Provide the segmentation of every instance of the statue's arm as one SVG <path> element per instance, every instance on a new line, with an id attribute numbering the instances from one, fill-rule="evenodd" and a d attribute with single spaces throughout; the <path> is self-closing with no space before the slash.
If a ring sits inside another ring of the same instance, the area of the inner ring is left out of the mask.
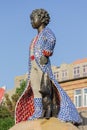
<path id="1" fill-rule="evenodd" d="M 52 56 L 54 49 L 56 41 L 56 39 L 54 35 L 53 35 L 48 31 L 49 32 L 45 32 L 45 34 L 43 36 L 43 47 L 42 52 L 43 54 L 41 58 L 40 59 L 40 64 L 43 64 L 41 65 L 46 64 L 47 64 L 49 56 Z"/>
<path id="2" fill-rule="evenodd" d="M 51 56 L 52 56 L 56 42 L 56 39 L 53 33 L 52 35 L 52 32 L 48 31 L 46 31 L 44 35 L 45 39 L 44 37 L 45 40 L 44 41 L 43 51 L 43 55 L 48 57 Z"/>

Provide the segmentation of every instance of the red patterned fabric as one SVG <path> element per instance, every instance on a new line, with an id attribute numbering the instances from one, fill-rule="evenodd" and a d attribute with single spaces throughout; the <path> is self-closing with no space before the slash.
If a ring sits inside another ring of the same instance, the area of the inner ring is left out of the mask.
<path id="1" fill-rule="evenodd" d="M 16 108 L 16 123 L 18 123 L 22 121 L 26 121 L 30 116 L 32 116 L 35 110 L 34 107 L 34 98 L 31 86 L 29 85 L 27 88 L 27 89 L 18 101 Z"/>
<path id="2" fill-rule="evenodd" d="M 44 56 L 51 56 L 52 54 L 53 53 L 45 50 L 43 52 Z"/>

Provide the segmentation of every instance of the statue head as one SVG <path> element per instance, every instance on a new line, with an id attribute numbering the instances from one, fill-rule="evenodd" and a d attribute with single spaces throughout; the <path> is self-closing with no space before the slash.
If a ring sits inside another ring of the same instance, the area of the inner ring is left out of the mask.
<path id="1" fill-rule="evenodd" d="M 32 27 L 37 29 L 40 25 L 42 25 L 43 23 L 44 27 L 48 25 L 50 21 L 50 17 L 48 12 L 46 10 L 42 9 L 37 9 L 33 10 L 30 16 L 32 26 L 34 26 Z"/>

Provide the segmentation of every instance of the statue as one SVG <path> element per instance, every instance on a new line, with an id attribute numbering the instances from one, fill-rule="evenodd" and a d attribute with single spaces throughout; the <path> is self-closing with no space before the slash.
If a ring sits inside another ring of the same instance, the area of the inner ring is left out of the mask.
<path id="1" fill-rule="evenodd" d="M 53 88 L 54 88 L 52 83 L 48 76 L 49 75 L 45 75 L 43 72 L 40 86 L 40 91 L 39 92 L 41 93 L 42 97 L 42 105 L 43 107 L 41 119 L 42 118 L 46 117 L 44 118 L 49 119 L 51 117 L 57 117 L 59 109 L 59 107 L 57 106 L 59 106 L 57 102 L 59 98 L 56 100 L 56 96 L 55 92 Z M 46 77 L 46 81 L 45 79 Z"/>
<path id="2" fill-rule="evenodd" d="M 52 72 L 51 67 L 50 58 L 53 54 L 56 42 L 56 38 L 52 30 L 47 27 L 50 21 L 50 17 L 48 12 L 46 10 L 42 9 L 37 9 L 33 10 L 30 16 L 31 24 L 34 30 L 35 29 L 36 29 L 38 33 L 35 37 L 31 42 L 29 50 L 29 69 L 28 80 L 27 85 L 23 93 L 19 99 L 16 105 L 15 117 L 16 123 L 27 120 L 37 119 L 41 117 L 43 118 L 47 118 L 48 119 L 53 116 L 60 119 L 60 120 L 68 122 L 79 123 L 81 122 L 81 119 L 74 105 L 66 93 L 61 87 L 58 82 L 55 78 Z"/>
<path id="3" fill-rule="evenodd" d="M 45 79 L 45 75 L 43 72 L 40 86 L 40 91 L 39 92 L 41 93 L 42 97 L 42 103 L 43 107 L 42 114 L 41 118 L 46 117 L 48 120 L 51 116 L 52 110 L 52 84 L 47 74 L 46 81 Z"/>

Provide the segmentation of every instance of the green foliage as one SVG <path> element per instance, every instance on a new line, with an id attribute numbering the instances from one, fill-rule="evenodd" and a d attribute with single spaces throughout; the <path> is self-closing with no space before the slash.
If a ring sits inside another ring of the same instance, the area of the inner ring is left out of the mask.
<path id="1" fill-rule="evenodd" d="M 21 84 L 20 83 L 20 88 L 17 88 L 16 91 L 16 95 L 17 93 L 20 97 L 23 92 L 26 86 L 26 81 L 23 80 Z"/>
<path id="2" fill-rule="evenodd" d="M 12 101 L 10 99 L 8 94 L 5 94 L 6 102 L 5 102 L 8 107 L 8 109 L 12 110 L 13 105 L 12 107 Z"/>
<path id="3" fill-rule="evenodd" d="M 11 98 L 14 106 L 15 106 L 17 101 L 19 97 L 20 96 L 16 93 L 12 95 Z"/>
<path id="4" fill-rule="evenodd" d="M 5 94 L 5 99 L 6 99 L 5 103 L 12 117 L 14 117 L 15 107 L 17 101 L 23 92 L 26 86 L 26 81 L 23 80 L 21 84 L 20 83 L 20 87 L 16 88 L 16 89 L 15 93 L 11 96 L 11 99 L 10 99 L 8 94 Z"/>
<path id="5" fill-rule="evenodd" d="M 0 130 L 7 130 L 14 125 L 15 121 L 14 123 L 14 117 L 13 119 L 10 113 L 6 107 L 7 106 L 1 105 L 0 108 Z"/>
<path id="6" fill-rule="evenodd" d="M 3 118 L 11 116 L 11 115 L 7 108 L 3 105 L 1 105 L 0 108 L 0 119 Z"/>
<path id="7" fill-rule="evenodd" d="M 16 103 L 20 96 L 23 92 L 26 86 L 26 81 L 23 80 L 21 84 L 20 83 L 20 87 L 16 89 L 16 91 L 11 97 L 10 99 L 8 94 L 5 94 L 5 100 L 4 104 L 0 106 L 0 130 L 7 130 L 13 126 L 15 122 L 14 121 L 14 117 L 15 107 Z"/>
<path id="8" fill-rule="evenodd" d="M 7 94 L 5 94 L 5 98 L 6 98 L 5 102 L 5 106 L 6 106 L 12 117 L 13 116 L 14 118 L 14 108 L 13 103 L 9 97 L 9 95 Z"/>
<path id="9" fill-rule="evenodd" d="M 22 83 L 21 83 L 19 88 L 16 88 L 16 90 L 15 94 L 12 95 L 11 98 L 14 105 L 15 106 L 17 101 L 23 92 L 26 86 L 26 81 L 23 80 Z"/>
<path id="10" fill-rule="evenodd" d="M 9 116 L 10 117 L 6 117 L 3 119 L 4 118 L 0 118 L 0 130 L 7 130 L 13 126 L 14 124 L 14 119 L 13 118 Z"/>

